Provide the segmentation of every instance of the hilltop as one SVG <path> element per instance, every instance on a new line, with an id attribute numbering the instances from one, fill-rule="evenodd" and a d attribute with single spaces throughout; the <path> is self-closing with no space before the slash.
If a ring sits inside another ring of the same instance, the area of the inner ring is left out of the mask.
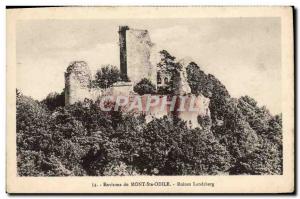
<path id="1" fill-rule="evenodd" d="M 178 118 L 174 120 L 166 116 L 147 123 L 143 115 L 136 116 L 120 111 L 103 112 L 92 99 L 64 106 L 64 93 L 52 93 L 44 101 L 38 101 L 23 95 L 17 90 L 17 150 L 18 172 L 19 176 L 54 176 L 139 175 L 237 175 L 245 174 L 256 175 L 270 174 L 268 175 L 282 174 L 282 120 L 281 115 L 273 115 L 264 107 L 259 107 L 254 99 L 248 96 L 244 96 L 237 99 L 231 97 L 225 86 L 214 76 L 206 73 L 194 62 L 190 62 L 186 68 L 187 81 L 193 95 L 201 95 L 209 99 L 210 117 L 199 117 L 198 121 L 202 128 L 188 128 L 188 123 Z"/>

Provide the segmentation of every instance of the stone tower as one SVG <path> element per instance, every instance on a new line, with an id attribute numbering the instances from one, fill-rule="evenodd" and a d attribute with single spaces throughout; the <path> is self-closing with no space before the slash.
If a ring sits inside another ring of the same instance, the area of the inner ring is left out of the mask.
<path id="1" fill-rule="evenodd" d="M 127 26 L 119 26 L 119 37 L 120 55 L 120 71 L 123 80 L 126 79 L 127 75 L 127 61 L 126 44 L 126 31 L 130 28 Z"/>
<path id="2" fill-rule="evenodd" d="M 138 83 L 142 78 L 146 78 L 151 79 L 152 83 L 156 85 L 156 67 L 152 65 L 150 59 L 152 48 L 154 44 L 151 41 L 148 31 L 144 30 L 132 29 L 127 26 L 119 26 L 119 34 L 120 56 L 120 71 L 123 77 L 127 76 L 132 83 Z"/>
<path id="3" fill-rule="evenodd" d="M 68 67 L 66 72 L 65 73 L 65 104 L 68 105 L 76 103 L 74 102 L 82 101 L 86 98 L 90 98 L 90 91 L 91 77 L 91 73 L 88 67 L 86 62 L 82 61 L 73 61 Z"/>

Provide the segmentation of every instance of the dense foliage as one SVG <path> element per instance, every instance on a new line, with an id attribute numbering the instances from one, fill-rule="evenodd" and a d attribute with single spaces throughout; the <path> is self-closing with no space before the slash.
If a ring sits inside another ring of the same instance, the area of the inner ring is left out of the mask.
<path id="1" fill-rule="evenodd" d="M 93 87 L 106 88 L 110 87 L 116 82 L 121 80 L 121 76 L 120 72 L 117 67 L 111 65 L 107 65 L 100 68 L 96 73 L 95 78 L 96 79 L 92 81 L 92 85 Z"/>
<path id="2" fill-rule="evenodd" d="M 18 175 L 23 176 L 80 176 L 87 175 L 91 176 L 106 175 L 204 175 L 229 174 L 234 175 L 249 174 L 253 175 L 272 174 L 282 174 L 282 120 L 281 115 L 273 115 L 264 107 L 259 107 L 256 101 L 247 95 L 235 100 L 231 97 L 223 84 L 212 75 L 204 73 L 197 64 L 192 62 L 187 68 L 188 82 L 194 95 L 201 94 L 210 99 L 211 118 L 197 118 L 203 129 L 189 129 L 185 122 L 166 117 L 146 123 L 143 115 L 134 115 L 117 111 L 105 112 L 101 111 L 98 102 L 93 102 L 88 100 L 68 106 L 64 106 L 62 99 L 63 94 L 51 94 L 44 100 L 40 102 L 28 97 L 17 91 L 17 155 Z M 107 87 L 119 79 L 118 71 L 110 67 L 101 69 L 97 74 L 95 84 L 101 87 Z M 155 88 L 148 79 L 144 79 L 134 88 L 138 94 L 153 93 Z M 175 58 L 163 51 L 164 55 L 161 62 L 162 66 L 173 65 L 165 69 L 170 70 L 176 66 Z"/>
<path id="3" fill-rule="evenodd" d="M 63 90 L 61 93 L 53 92 L 47 95 L 47 97 L 41 102 L 46 105 L 49 110 L 52 111 L 56 108 L 59 107 L 63 107 L 65 104 L 65 94 Z"/>
<path id="4" fill-rule="evenodd" d="M 154 84 L 148 79 L 146 78 L 144 78 L 134 86 L 133 90 L 140 95 L 149 94 L 155 94 L 156 92 L 156 88 Z"/>
<path id="5" fill-rule="evenodd" d="M 178 82 L 174 82 L 174 76 L 178 75 L 179 71 L 180 65 L 176 60 L 177 59 L 168 52 L 169 51 L 163 50 L 159 52 L 161 58 L 158 64 L 157 63 L 158 73 L 163 74 L 167 77 L 168 81 L 164 86 L 159 86 L 157 92 L 160 94 L 173 94 L 176 86 L 175 84 Z"/>
<path id="6" fill-rule="evenodd" d="M 201 94 L 210 99 L 210 103 L 209 107 L 211 112 L 212 125 L 211 130 L 221 145 L 225 147 L 232 157 L 232 166 L 229 171 L 230 174 L 251 174 L 255 175 L 262 174 L 282 174 L 282 124 L 281 115 L 272 116 L 266 107 L 259 107 L 254 99 L 248 96 L 244 96 L 238 99 L 231 98 L 225 86 L 211 74 L 205 74 L 198 65 L 192 62 L 187 68 L 188 80 L 193 94 Z"/>
<path id="7" fill-rule="evenodd" d="M 66 175 L 153 175 L 182 175 L 205 174 L 214 174 L 229 169 L 230 156 L 224 147 L 219 144 L 215 137 L 210 131 L 197 129 L 188 129 L 183 121 L 175 123 L 168 118 L 158 119 L 146 124 L 143 116 L 135 116 L 117 111 L 107 112 L 102 112 L 97 104 L 89 101 L 64 107 L 58 107 L 53 111 L 48 110 L 43 104 L 19 93 L 17 100 L 17 119 L 18 173 L 22 176 L 38 176 L 51 175 L 55 176 Z"/>

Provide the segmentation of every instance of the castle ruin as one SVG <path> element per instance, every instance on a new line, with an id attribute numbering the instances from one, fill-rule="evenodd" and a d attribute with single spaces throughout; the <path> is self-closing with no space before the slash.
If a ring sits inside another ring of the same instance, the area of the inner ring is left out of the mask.
<path id="1" fill-rule="evenodd" d="M 156 85 L 156 66 L 153 65 L 150 60 L 150 57 L 152 53 L 152 48 L 154 45 L 151 41 L 148 30 L 144 30 L 132 29 L 127 26 L 119 26 L 119 35 L 120 57 L 120 70 L 121 74 L 124 79 L 122 80 L 127 80 L 126 77 L 134 84 L 138 83 L 142 78 L 146 78 L 150 80 Z"/>
<path id="2" fill-rule="evenodd" d="M 95 88 L 91 86 L 92 77 L 90 69 L 85 62 L 81 61 L 72 62 L 68 67 L 65 73 L 65 104 L 68 105 L 81 101 L 87 98 L 95 101 L 106 95 L 119 96 L 131 96 L 130 99 L 134 96 L 138 94 L 133 91 L 133 87 L 144 78 L 149 79 L 157 88 L 157 85 L 162 85 L 161 75 L 167 77 L 167 75 L 159 74 L 163 71 L 158 71 L 156 64 L 151 63 L 151 57 L 153 54 L 153 48 L 154 44 L 151 41 L 148 30 L 142 30 L 132 29 L 127 26 L 120 26 L 119 31 L 120 65 L 121 81 L 117 82 L 110 87 L 105 89 L 99 88 Z M 198 127 L 203 128 L 199 123 L 199 117 L 210 117 L 209 104 L 209 99 L 201 95 L 195 96 L 191 93 L 191 89 L 188 84 L 186 74 L 186 66 L 190 63 L 185 60 L 181 60 L 179 63 L 181 68 L 177 76 L 173 78 L 176 83 L 174 95 L 186 95 L 195 97 L 195 102 L 193 102 L 200 111 L 194 112 L 183 111 L 181 112 L 176 112 L 176 116 L 183 120 L 188 122 L 190 128 Z M 160 118 L 164 116 L 171 116 L 175 114 L 166 109 L 162 110 L 153 106 L 146 114 L 146 120 L 150 121 L 154 118 Z M 165 95 L 157 95 L 160 99 L 164 99 Z M 180 106 L 180 103 L 185 103 L 180 101 L 175 102 Z M 164 77 L 163 81 L 168 81 L 168 79 Z"/>

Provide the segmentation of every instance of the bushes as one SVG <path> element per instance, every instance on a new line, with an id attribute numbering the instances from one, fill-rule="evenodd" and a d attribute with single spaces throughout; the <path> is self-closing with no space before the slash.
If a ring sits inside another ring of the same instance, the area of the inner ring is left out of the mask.
<path id="1" fill-rule="evenodd" d="M 48 96 L 41 102 L 46 105 L 47 108 L 51 111 L 52 111 L 59 107 L 63 107 L 65 104 L 65 96 L 64 89 L 60 94 L 55 92 L 48 94 Z"/>
<path id="2" fill-rule="evenodd" d="M 158 79 L 162 78 L 165 79 L 165 77 L 168 81 L 166 82 L 164 79 L 164 85 L 162 86 L 158 86 L 158 91 L 156 91 L 160 94 L 166 94 L 164 95 L 174 94 L 174 90 L 175 91 L 177 82 L 174 82 L 174 78 L 179 75 L 179 72 L 181 68 L 181 65 L 177 62 L 175 57 L 169 54 L 171 53 L 167 52 L 169 51 L 163 50 L 159 52 L 160 54 L 161 59 L 157 65 L 158 73 L 159 74 L 161 74 L 156 78 Z"/>
<path id="3" fill-rule="evenodd" d="M 220 171 L 226 171 L 230 165 L 230 158 L 229 154 L 224 147 L 221 146 L 210 131 L 206 131 L 198 129 L 189 130 L 184 122 L 180 121 L 176 123 L 166 117 L 154 120 L 145 126 L 141 136 L 143 141 L 142 145 L 138 148 L 137 156 L 134 160 L 135 165 L 138 165 L 139 172 L 143 174 L 150 175 L 212 175 L 216 174 Z"/>
<path id="4" fill-rule="evenodd" d="M 156 93 L 156 89 L 155 85 L 148 79 L 144 78 L 134 86 L 133 90 L 140 95 L 149 94 L 154 94 Z"/>
<path id="5" fill-rule="evenodd" d="M 100 175 L 191 175 L 210 174 L 215 174 L 220 170 L 227 168 L 228 160 L 228 152 L 217 143 L 210 131 L 192 130 L 188 129 L 182 120 L 175 123 L 167 117 L 155 120 L 146 125 L 143 116 L 137 117 L 129 114 L 110 112 L 101 112 L 96 104 L 91 102 L 79 103 L 65 107 L 61 107 L 50 113 L 39 103 L 22 95 L 17 100 L 17 122 L 19 126 L 17 130 L 18 141 L 18 174 L 22 176 L 76 176 L 89 175 L 93 176 Z M 19 125 L 24 123 L 25 113 L 32 117 L 27 123 L 33 125 L 29 132 L 27 125 Z"/>
<path id="6" fill-rule="evenodd" d="M 192 62 L 187 67 L 187 77 L 192 93 L 196 95 L 201 94 L 210 99 L 209 107 L 212 117 L 201 117 L 197 118 L 203 129 L 188 129 L 186 123 L 180 120 L 172 120 L 167 117 L 156 119 L 147 124 L 142 116 L 133 115 L 119 111 L 103 112 L 98 105 L 90 100 L 79 102 L 69 106 L 64 106 L 64 93 L 51 93 L 41 103 L 17 91 L 16 113 L 17 127 L 17 157 L 18 175 L 23 176 L 79 176 L 88 175 L 92 176 L 103 175 L 212 175 L 220 173 L 236 175 L 245 174 L 257 175 L 266 174 L 282 174 L 283 167 L 282 148 L 282 115 L 272 116 L 266 107 L 259 107 L 254 99 L 248 96 L 244 96 L 238 99 L 231 98 L 225 86 L 213 75 L 205 74 L 196 63 Z M 96 75 L 93 86 L 104 88 L 111 86 L 116 82 L 125 78 L 120 76 L 119 70 L 112 66 L 104 66 Z M 175 58 L 166 51 L 161 51 L 162 59 L 158 65 L 160 69 L 174 75 L 180 66 L 175 62 Z M 133 87 L 134 91 L 140 95 L 157 93 L 155 85 L 149 80 L 144 78 Z M 172 81 L 169 86 L 158 91 L 167 94 L 172 94 L 173 85 Z"/>
<path id="7" fill-rule="evenodd" d="M 107 65 L 105 66 L 104 66 L 99 70 L 96 72 L 95 79 L 92 83 L 92 85 L 93 87 L 106 88 L 110 87 L 116 82 L 121 80 L 121 76 L 120 72 L 117 68 L 117 67 L 111 65 Z"/>
<path id="8" fill-rule="evenodd" d="M 91 101 L 48 109 L 44 104 L 23 95 L 18 91 L 17 96 L 17 157 L 18 175 L 23 176 L 81 176 L 88 175 L 92 176 L 101 175 L 213 175 L 221 173 L 228 173 L 233 175 L 246 174 L 258 175 L 263 174 L 282 174 L 282 122 L 281 115 L 272 116 L 265 107 L 258 107 L 254 99 L 247 96 L 236 99 L 230 98 L 218 81 L 211 77 L 202 76 L 205 81 L 211 81 L 213 90 L 204 90 L 200 87 L 194 87 L 194 92 L 210 94 L 212 117 L 197 117 L 204 129 L 188 129 L 186 123 L 180 120 L 175 121 L 167 117 L 156 119 L 147 124 L 143 116 L 136 116 L 119 111 L 103 112 L 97 104 Z M 138 85 L 152 85 L 147 80 Z M 195 75 L 195 83 L 199 80 Z M 148 93 L 154 91 L 145 89 Z"/>
<path id="9" fill-rule="evenodd" d="M 282 174 L 282 128 L 280 116 L 272 116 L 265 107 L 258 107 L 256 101 L 249 96 L 245 96 L 238 99 L 231 98 L 224 85 L 212 75 L 204 73 L 196 63 L 191 62 L 187 68 L 188 81 L 193 94 L 202 94 L 210 99 L 210 108 L 212 124 L 211 130 L 221 145 L 227 148 L 232 158 L 232 166 L 229 170 L 229 174 L 251 174 L 255 175 L 262 174 Z"/>

